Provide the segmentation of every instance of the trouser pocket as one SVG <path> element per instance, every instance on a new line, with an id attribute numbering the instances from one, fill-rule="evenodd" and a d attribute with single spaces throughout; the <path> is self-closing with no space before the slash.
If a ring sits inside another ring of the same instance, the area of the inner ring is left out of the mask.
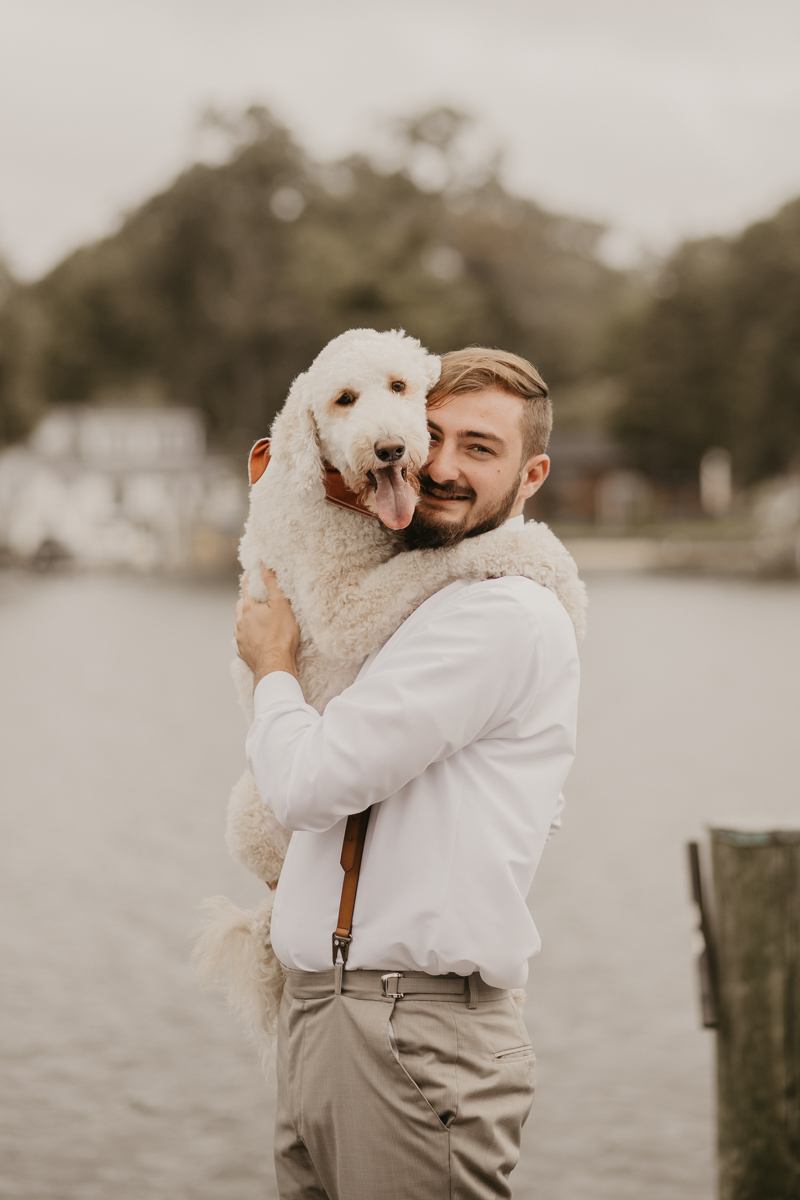
<path id="1" fill-rule="evenodd" d="M 457 1039 L 454 1019 L 449 1005 L 437 1002 L 409 1001 L 401 1000 L 394 1003 L 387 1022 L 387 1038 L 398 1066 L 410 1080 L 442 1127 L 448 1128 L 456 1116 L 458 1091 L 456 1074 L 457 1058 Z"/>
<path id="2" fill-rule="evenodd" d="M 508 1063 L 529 1060 L 535 1063 L 535 1054 L 532 1045 L 527 1044 L 515 1046 L 495 1053 L 493 1055 L 494 1061 L 500 1063 Z"/>

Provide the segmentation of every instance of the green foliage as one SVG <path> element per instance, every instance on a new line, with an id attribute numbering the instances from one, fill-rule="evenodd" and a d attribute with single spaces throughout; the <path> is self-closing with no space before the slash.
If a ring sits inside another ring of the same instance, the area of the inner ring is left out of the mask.
<path id="1" fill-rule="evenodd" d="M 743 481 L 753 481 L 786 469 L 800 455 L 800 203 L 799 199 L 784 207 L 773 219 L 752 225 L 734 239 L 712 239 L 684 244 L 665 267 L 649 310 L 618 340 L 627 347 L 620 363 L 626 383 L 626 398 L 615 417 L 615 429 L 635 463 L 649 473 L 666 478 L 695 477 L 700 458 L 710 446 L 723 446 L 731 452 L 737 473 Z"/>
<path id="2" fill-rule="evenodd" d="M 602 349 L 604 321 L 626 284 L 623 277 L 601 264 L 594 253 L 600 226 L 551 214 L 503 191 L 493 162 L 469 165 L 463 147 L 468 121 L 447 108 L 398 124 L 394 166 L 386 173 L 362 156 L 327 167 L 311 160 L 263 109 L 253 109 L 225 129 L 231 148 L 223 166 L 196 165 L 129 216 L 115 235 L 75 252 L 37 283 L 16 289 L 0 315 L 0 437 L 20 437 L 45 407 L 55 402 L 97 402 L 114 394 L 159 393 L 203 409 L 217 444 L 240 447 L 266 431 L 293 378 L 331 337 L 351 326 L 404 327 L 436 352 L 473 343 L 498 345 L 532 358 L 552 385 L 575 383 L 593 372 Z M 438 182 L 414 182 L 425 157 L 438 168 Z"/>

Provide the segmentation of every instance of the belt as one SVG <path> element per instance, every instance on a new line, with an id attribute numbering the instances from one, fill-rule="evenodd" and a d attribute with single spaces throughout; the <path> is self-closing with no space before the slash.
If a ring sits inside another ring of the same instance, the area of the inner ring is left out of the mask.
<path id="1" fill-rule="evenodd" d="M 477 972 L 467 977 L 454 974 L 435 975 L 414 971 L 345 970 L 341 972 L 341 994 L 369 1000 L 407 1000 L 457 1002 L 460 998 L 472 1008 L 479 1002 L 497 1001 L 510 997 L 511 991 L 486 984 Z M 298 970 L 286 970 L 286 989 L 293 998 L 307 1000 L 324 998 L 336 993 L 336 971 L 307 972 Z"/>

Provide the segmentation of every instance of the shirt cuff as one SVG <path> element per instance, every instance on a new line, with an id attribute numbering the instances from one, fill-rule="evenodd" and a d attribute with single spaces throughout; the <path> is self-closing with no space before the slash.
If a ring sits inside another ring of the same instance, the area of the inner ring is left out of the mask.
<path id="1" fill-rule="evenodd" d="M 254 692 L 254 715 L 257 717 L 276 704 L 294 706 L 306 706 L 305 698 L 298 680 L 288 672 L 274 671 L 263 677 L 259 682 Z"/>

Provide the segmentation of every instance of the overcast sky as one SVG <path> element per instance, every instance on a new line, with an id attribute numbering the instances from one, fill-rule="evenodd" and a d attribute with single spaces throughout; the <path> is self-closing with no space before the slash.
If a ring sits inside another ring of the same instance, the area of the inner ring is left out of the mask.
<path id="1" fill-rule="evenodd" d="M 76 245 L 111 230 L 122 213 L 171 180 L 197 150 L 193 127 L 204 106 L 266 102 L 316 155 L 332 157 L 374 144 L 381 120 L 443 102 L 470 110 L 506 150 L 506 182 L 548 206 L 600 219 L 612 227 L 608 254 L 629 259 L 641 246 L 661 251 L 683 236 L 735 229 L 800 193 L 800 0 L 61 0 L 0 0 L 0 249 L 18 275 L 32 278 Z"/>

